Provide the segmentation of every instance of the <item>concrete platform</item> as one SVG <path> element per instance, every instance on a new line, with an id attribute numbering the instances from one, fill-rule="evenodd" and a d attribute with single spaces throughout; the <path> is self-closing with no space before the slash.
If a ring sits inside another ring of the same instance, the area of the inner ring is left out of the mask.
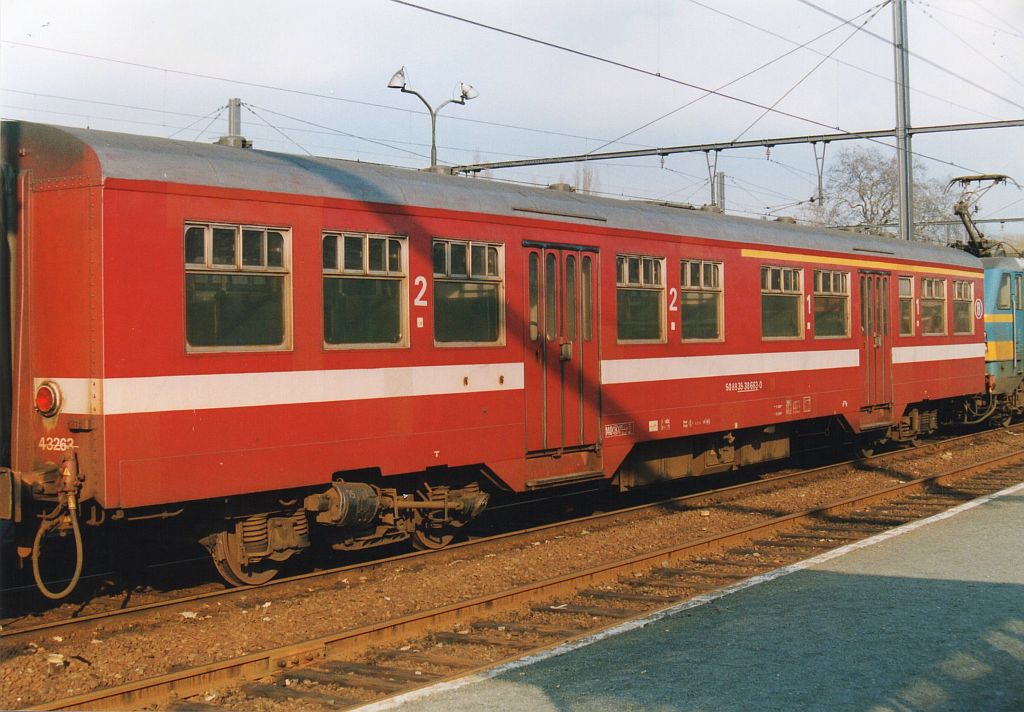
<path id="1" fill-rule="evenodd" d="M 625 710 L 846 710 L 867 711 L 1024 710 L 1024 489 L 1022 485 L 933 517 L 673 608 L 557 651 L 452 683 L 440 685 L 363 709 L 396 709 L 419 712 Z"/>

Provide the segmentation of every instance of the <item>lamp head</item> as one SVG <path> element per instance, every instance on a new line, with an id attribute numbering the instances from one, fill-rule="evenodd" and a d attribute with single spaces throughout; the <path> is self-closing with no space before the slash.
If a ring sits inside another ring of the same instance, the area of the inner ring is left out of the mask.
<path id="1" fill-rule="evenodd" d="M 388 88 L 399 89 L 404 90 L 407 84 L 407 78 L 405 72 L 405 68 L 404 66 L 394 73 L 387 85 Z"/>

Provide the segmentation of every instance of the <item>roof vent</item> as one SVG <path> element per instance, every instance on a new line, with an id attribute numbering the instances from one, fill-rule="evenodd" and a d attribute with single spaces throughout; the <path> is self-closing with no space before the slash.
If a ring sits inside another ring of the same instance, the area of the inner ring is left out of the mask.
<path id="1" fill-rule="evenodd" d="M 228 103 L 228 135 L 220 137 L 215 143 L 221 145 L 238 148 L 252 148 L 252 141 L 241 135 L 241 117 L 240 112 L 241 102 L 239 98 L 231 98 Z"/>
<path id="2" fill-rule="evenodd" d="M 576 192 L 576 188 L 571 185 L 567 183 L 562 182 L 560 183 L 555 183 L 548 185 L 548 189 L 563 192 Z"/>
<path id="3" fill-rule="evenodd" d="M 797 224 L 797 219 L 791 216 L 777 216 L 774 221 L 787 224 Z"/>
<path id="4" fill-rule="evenodd" d="M 683 203 L 668 201 L 647 200 L 642 202 L 655 206 L 685 210 L 695 210 L 699 209 L 695 205 L 688 203 Z"/>

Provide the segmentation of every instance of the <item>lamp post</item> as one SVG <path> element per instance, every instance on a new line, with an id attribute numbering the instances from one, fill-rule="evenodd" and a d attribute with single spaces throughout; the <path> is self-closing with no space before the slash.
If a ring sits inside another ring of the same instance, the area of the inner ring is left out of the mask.
<path id="1" fill-rule="evenodd" d="M 437 171 L 438 167 L 437 160 L 436 137 L 436 118 L 441 109 L 452 103 L 463 105 L 469 100 L 478 97 L 479 93 L 471 86 L 463 82 L 459 83 L 459 97 L 444 101 L 435 110 L 421 94 L 407 86 L 408 82 L 404 66 L 392 76 L 388 84 L 388 88 L 399 89 L 404 93 L 409 93 L 417 96 L 426 107 L 431 119 L 431 161 L 430 170 Z"/>

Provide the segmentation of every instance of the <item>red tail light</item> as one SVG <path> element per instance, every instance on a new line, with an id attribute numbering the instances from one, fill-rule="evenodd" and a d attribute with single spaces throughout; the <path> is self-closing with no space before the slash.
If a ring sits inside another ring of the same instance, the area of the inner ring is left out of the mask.
<path id="1" fill-rule="evenodd" d="M 50 382 L 43 382 L 37 389 L 35 396 L 35 406 L 37 411 L 45 417 L 50 417 L 57 413 L 61 405 L 59 388 L 55 384 Z"/>

